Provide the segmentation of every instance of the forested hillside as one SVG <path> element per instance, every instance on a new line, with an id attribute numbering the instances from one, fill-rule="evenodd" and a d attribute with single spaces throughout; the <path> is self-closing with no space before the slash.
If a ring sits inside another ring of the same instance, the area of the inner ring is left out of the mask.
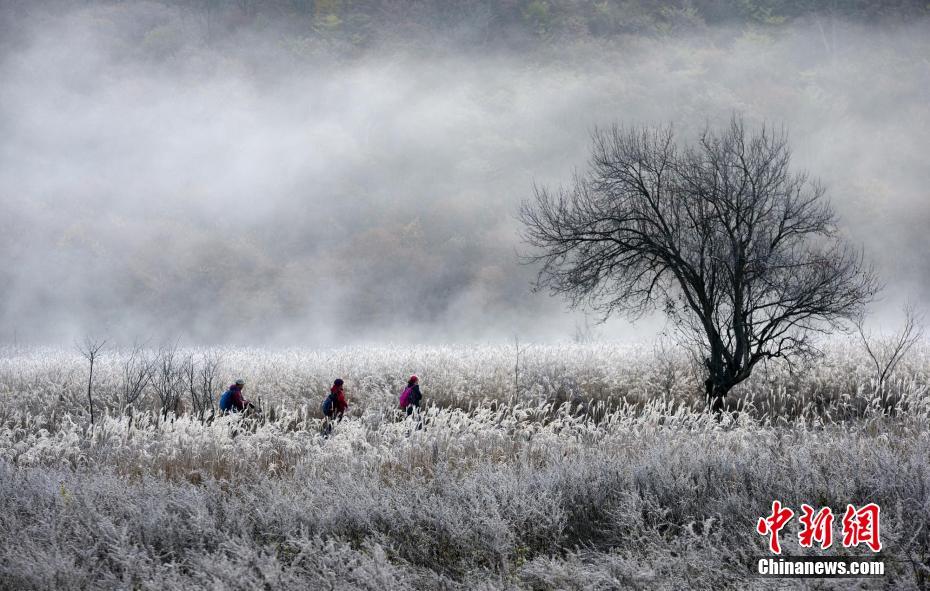
<path id="1" fill-rule="evenodd" d="M 663 36 L 718 26 L 777 28 L 817 19 L 840 19 L 873 24 L 877 21 L 904 22 L 930 14 L 930 3 L 923 0 L 477 0 L 164 0 L 150 4 L 180 9 L 197 19 L 207 35 L 214 36 L 236 29 L 254 26 L 287 25 L 282 32 L 292 42 L 317 38 L 359 47 L 376 42 L 434 38 L 481 46 L 545 43 L 557 40 L 609 39 L 631 35 Z M 3 12 L 3 26 L 7 33 L 15 33 L 18 20 L 28 13 L 46 10 L 55 15 L 57 2 L 34 2 L 27 0 L 5 0 Z M 112 10 L 119 10 L 123 2 L 109 2 Z M 167 30 L 153 34 L 171 36 Z"/>

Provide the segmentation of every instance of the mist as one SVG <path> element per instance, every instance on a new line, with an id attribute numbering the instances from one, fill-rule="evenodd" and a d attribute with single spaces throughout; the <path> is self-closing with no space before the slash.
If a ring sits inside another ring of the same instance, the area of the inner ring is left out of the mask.
<path id="1" fill-rule="evenodd" d="M 0 4 L 0 250 L 0 341 L 67 342 L 83 334 L 112 335 L 115 339 L 180 338 L 192 343 L 339 344 L 368 341 L 419 342 L 571 338 L 589 319 L 560 300 L 532 290 L 535 268 L 520 263 L 520 229 L 514 213 L 536 184 L 564 183 L 586 163 L 591 130 L 602 124 L 672 124 L 685 135 L 725 121 L 736 111 L 750 122 L 784 125 L 790 133 L 795 166 L 821 178 L 851 240 L 863 247 L 888 285 L 876 311 L 881 317 L 905 298 L 924 303 L 930 296 L 930 193 L 930 27 L 925 19 L 875 24 L 813 17 L 773 28 L 707 24 L 664 35 L 628 35 L 609 39 L 553 39 L 543 43 L 473 43 L 484 35 L 475 23 L 449 28 L 452 33 L 414 39 L 392 30 L 365 45 L 346 47 L 288 33 L 287 24 L 265 19 L 212 22 L 201 12 L 155 1 L 69 5 Z M 660 318 L 612 322 L 597 329 L 610 338 L 634 339 L 662 328 Z"/>

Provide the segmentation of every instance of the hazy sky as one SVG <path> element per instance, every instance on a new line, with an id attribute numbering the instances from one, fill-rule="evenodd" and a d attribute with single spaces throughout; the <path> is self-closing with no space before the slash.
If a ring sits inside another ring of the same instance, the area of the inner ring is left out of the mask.
<path id="1" fill-rule="evenodd" d="M 478 50 L 438 43 L 390 44 L 343 56 L 311 57 L 283 40 L 272 25 L 252 26 L 208 38 L 202 18 L 157 3 L 131 2 L 103 6 L 88 2 L 68 11 L 17 12 L 16 33 L 0 44 L 0 340 L 67 341 L 82 333 L 110 334 L 122 339 L 176 336 L 191 342 L 275 342 L 325 344 L 371 340 L 451 340 L 572 338 L 577 320 L 560 300 L 529 292 L 534 270 L 518 264 L 517 207 L 537 183 L 563 182 L 586 161 L 589 133 L 596 124 L 674 124 L 684 133 L 726 120 L 732 112 L 789 127 L 797 165 L 822 178 L 852 240 L 864 245 L 889 285 L 886 307 L 906 296 L 924 301 L 930 293 L 930 166 L 930 29 L 925 21 L 889 28 L 813 22 L 770 33 L 707 29 L 691 36 L 564 44 L 523 52 L 499 49 Z M 637 330 L 618 322 L 603 328 L 606 337 L 631 338 Z"/>

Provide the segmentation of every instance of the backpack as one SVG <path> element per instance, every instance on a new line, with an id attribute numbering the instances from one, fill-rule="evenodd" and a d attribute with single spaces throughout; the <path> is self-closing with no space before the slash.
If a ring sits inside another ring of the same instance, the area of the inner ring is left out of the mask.
<path id="1" fill-rule="evenodd" d="M 225 412 L 229 411 L 232 407 L 232 400 L 233 394 L 231 390 L 226 390 L 221 396 L 219 402 L 219 407 L 221 411 Z"/>
<path id="2" fill-rule="evenodd" d="M 407 386 L 400 395 L 399 400 L 399 407 L 404 410 L 410 403 L 410 396 L 412 392 L 412 386 Z"/>
<path id="3" fill-rule="evenodd" d="M 334 405 L 334 396 L 331 392 L 324 400 L 322 404 L 322 411 L 325 417 L 330 417 L 333 415 Z"/>

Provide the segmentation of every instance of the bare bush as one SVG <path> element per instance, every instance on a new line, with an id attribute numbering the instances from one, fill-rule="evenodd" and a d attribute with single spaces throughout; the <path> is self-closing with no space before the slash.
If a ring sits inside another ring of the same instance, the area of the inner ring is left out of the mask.
<path id="1" fill-rule="evenodd" d="M 907 354 L 924 336 L 924 315 L 918 312 L 913 304 L 906 304 L 904 308 L 904 323 L 899 331 L 890 335 L 876 335 L 866 329 L 863 316 L 859 316 L 856 321 L 857 331 L 861 342 L 875 369 L 875 377 L 876 389 L 880 394 L 883 406 L 886 402 L 886 384 Z"/>
<path id="2" fill-rule="evenodd" d="M 120 362 L 120 372 L 119 403 L 120 411 L 124 412 L 131 406 L 135 406 L 145 392 L 152 380 L 155 365 L 155 361 L 141 344 L 134 344 L 122 358 Z"/>
<path id="3" fill-rule="evenodd" d="M 214 401 L 220 384 L 219 375 L 221 368 L 221 355 L 214 351 L 202 351 L 196 360 L 193 353 L 188 354 L 183 363 L 182 368 L 185 384 L 191 403 L 193 412 L 202 423 L 205 419 L 206 413 L 209 409 L 211 417 L 215 415 Z"/>
<path id="4" fill-rule="evenodd" d="M 168 412 L 178 413 L 181 396 L 184 391 L 184 377 L 182 363 L 179 354 L 179 348 L 177 343 L 160 346 L 154 364 L 152 384 L 159 401 L 159 410 L 163 420 L 167 420 Z"/>

